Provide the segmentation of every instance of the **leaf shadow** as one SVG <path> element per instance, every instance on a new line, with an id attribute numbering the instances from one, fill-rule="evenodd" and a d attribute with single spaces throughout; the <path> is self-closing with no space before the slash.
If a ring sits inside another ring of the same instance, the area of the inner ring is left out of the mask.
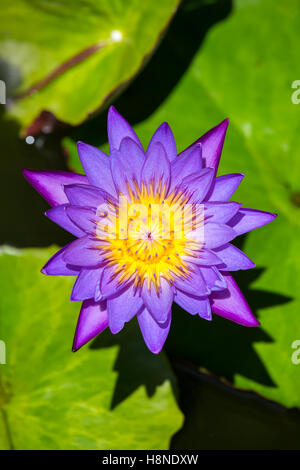
<path id="1" fill-rule="evenodd" d="M 235 374 L 239 374 L 264 385 L 272 387 L 277 387 L 254 348 L 254 344 L 259 342 L 270 343 L 274 340 L 261 328 L 248 328 L 235 324 L 214 314 L 213 322 L 208 322 L 197 317 L 189 315 L 174 303 L 172 325 L 164 350 L 171 361 L 181 360 L 189 362 L 233 383 Z M 141 386 L 145 387 L 148 397 L 152 397 L 157 387 L 163 384 L 165 380 L 170 380 L 176 397 L 177 391 L 172 375 L 167 367 L 161 367 L 161 360 L 165 360 L 163 355 L 153 355 L 145 346 L 136 317 L 117 335 L 113 335 L 108 329 L 98 336 L 91 345 L 92 350 L 116 346 L 120 348 L 113 368 L 118 374 L 111 403 L 112 410 Z M 255 315 L 259 309 L 287 303 L 293 299 L 277 293 L 251 288 L 251 284 L 263 274 L 265 268 L 257 268 L 253 270 L 239 272 L 235 276 Z M 236 239 L 236 245 L 242 248 L 246 239 L 246 235 Z"/>
<path id="2" fill-rule="evenodd" d="M 236 373 L 261 384 L 272 387 L 277 386 L 272 379 L 254 347 L 256 343 L 271 343 L 275 341 L 262 327 L 249 328 L 233 323 L 217 315 L 213 315 L 213 321 L 209 322 L 187 314 L 174 303 L 172 328 L 166 344 L 166 350 L 171 360 L 177 359 L 189 361 L 198 367 L 206 369 L 217 376 L 222 377 L 233 384 Z M 258 279 L 265 272 L 265 268 L 259 267 L 252 270 L 236 272 L 234 276 L 256 317 L 259 310 L 288 303 L 294 299 L 275 292 L 252 288 L 251 284 Z M 242 248 L 247 236 L 237 238 L 237 245 Z"/>
<path id="3" fill-rule="evenodd" d="M 136 318 L 134 318 L 130 323 L 126 324 L 122 331 L 115 336 L 107 329 L 92 342 L 90 349 L 100 349 L 118 346 L 119 350 L 116 359 L 113 370 L 118 373 L 110 408 L 113 409 L 133 393 L 141 386 L 144 386 L 148 397 L 154 396 L 157 387 L 161 385 L 168 380 L 172 387 L 174 395 L 177 395 L 174 378 L 171 370 L 168 366 L 168 362 L 164 354 L 154 355 L 148 350 L 144 343 Z"/>

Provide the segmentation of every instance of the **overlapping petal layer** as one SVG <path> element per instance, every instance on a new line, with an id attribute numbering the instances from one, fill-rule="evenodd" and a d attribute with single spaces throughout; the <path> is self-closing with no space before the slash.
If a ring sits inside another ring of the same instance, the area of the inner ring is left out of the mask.
<path id="1" fill-rule="evenodd" d="M 242 252 L 230 243 L 235 237 L 268 223 L 275 218 L 275 214 L 241 207 L 239 202 L 229 200 L 245 175 L 240 173 L 216 177 L 217 170 L 229 120 L 223 121 L 178 155 L 173 134 L 167 122 L 160 125 L 154 134 L 145 153 L 135 132 L 123 117 L 111 106 L 108 115 L 108 134 L 110 157 L 100 150 L 82 142 L 78 143 L 78 152 L 86 175 L 61 172 L 43 172 L 24 170 L 24 176 L 53 207 L 45 215 L 77 238 L 51 258 L 41 271 L 46 275 L 77 275 L 70 300 L 83 301 L 76 330 L 73 349 L 77 350 L 108 327 L 115 335 L 136 315 L 147 347 L 154 353 L 160 353 L 169 331 L 171 322 L 171 309 L 173 301 L 191 314 L 207 320 L 212 320 L 212 312 L 244 326 L 255 326 L 259 324 L 229 271 L 252 268 L 256 265 Z"/>

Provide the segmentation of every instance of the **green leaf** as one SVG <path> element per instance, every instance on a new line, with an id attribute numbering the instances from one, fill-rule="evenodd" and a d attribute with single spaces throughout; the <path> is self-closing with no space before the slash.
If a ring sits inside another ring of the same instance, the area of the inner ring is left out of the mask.
<path id="1" fill-rule="evenodd" d="M 70 350 L 80 304 L 70 302 L 68 298 L 73 282 L 72 278 L 43 276 L 39 271 L 54 249 L 33 249 L 19 250 L 3 248 L 0 258 L 0 324 L 1 340 L 6 342 L 7 364 L 0 367 L 0 448 L 35 449 L 167 449 L 171 435 L 181 426 L 182 418 L 173 395 L 174 379 L 164 355 L 155 356 L 147 350 L 134 324 L 126 325 L 124 332 L 117 336 L 105 332 L 91 348 L 85 347 L 74 355 Z"/>
<path id="2" fill-rule="evenodd" d="M 258 229 L 239 241 L 244 251 L 258 265 L 254 271 L 244 272 L 236 276 L 261 324 L 261 328 L 244 328 L 216 316 L 211 323 L 175 310 L 167 348 L 170 355 L 187 360 L 230 381 L 239 388 L 250 389 L 290 407 L 299 406 L 300 366 L 292 363 L 292 343 L 300 338 L 300 239 L 299 235 L 300 217 L 299 197 L 300 191 L 300 160 L 298 155 L 300 146 L 299 117 L 300 105 L 292 104 L 292 82 L 300 77 L 300 63 L 296 43 L 300 26 L 299 0 L 280 2 L 265 0 L 253 2 L 240 0 L 235 2 L 232 13 L 220 11 L 221 2 L 212 7 L 193 9 L 192 14 L 184 14 L 177 29 L 173 28 L 141 78 L 135 82 L 136 95 L 133 87 L 116 104 L 124 107 L 130 100 L 141 108 L 145 105 L 141 92 L 151 82 L 154 91 L 156 85 L 154 65 L 161 65 L 161 76 L 166 69 L 171 73 L 185 63 L 180 51 L 193 51 L 184 32 L 188 30 L 191 37 L 198 37 L 199 24 L 204 32 L 213 21 L 224 19 L 210 30 L 187 71 L 155 113 L 134 128 L 146 146 L 157 125 L 167 120 L 174 132 L 179 152 L 189 145 L 203 133 L 228 116 L 231 120 L 223 152 L 219 173 L 244 172 L 246 177 L 233 198 L 246 206 L 278 213 L 278 218 L 268 226 Z M 73 152 L 72 167 L 76 166 Z M 157 99 L 153 90 L 151 100 Z"/>
<path id="3" fill-rule="evenodd" d="M 2 1 L 2 18 L 0 30 L 1 69 L 5 70 L 5 76 L 8 80 L 8 88 L 17 86 L 17 96 L 10 109 L 10 113 L 22 123 L 23 130 L 27 127 L 45 110 L 52 112 L 58 119 L 73 124 L 81 123 L 90 114 L 102 106 L 124 87 L 143 65 L 157 43 L 162 33 L 176 10 L 179 0 L 154 1 L 124 0 L 117 1 L 105 0 L 96 0 L 65 2 L 53 2 L 17 0 L 13 3 L 7 0 Z"/>

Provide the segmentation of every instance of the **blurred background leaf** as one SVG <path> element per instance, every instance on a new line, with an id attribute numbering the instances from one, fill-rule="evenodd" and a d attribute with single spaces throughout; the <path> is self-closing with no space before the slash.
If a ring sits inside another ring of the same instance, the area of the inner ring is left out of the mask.
<path id="1" fill-rule="evenodd" d="M 70 353 L 80 303 L 71 303 L 68 298 L 73 283 L 71 278 L 47 277 L 38 272 L 55 249 L 36 249 L 18 250 L 6 247 L 2 249 L 0 260 L 0 291 L 5 293 L 0 300 L 0 323 L 1 339 L 7 344 L 7 365 L 1 367 L 0 388 L 0 448 L 31 449 L 167 449 L 172 434 L 181 427 L 182 419 L 173 394 L 174 378 L 164 354 L 155 356 L 146 349 L 140 333 L 134 331 L 135 340 L 126 361 L 122 366 L 122 373 L 128 376 L 129 383 L 136 383 L 131 392 L 113 403 L 118 372 L 114 369 L 120 346 L 113 344 L 103 344 L 99 350 L 85 347 L 75 354 Z M 130 343 L 133 325 L 123 333 L 123 341 Z M 147 372 L 147 376 L 141 374 L 140 363 Z"/>
<path id="2" fill-rule="evenodd" d="M 1 78 L 6 81 L 8 90 L 13 96 L 10 105 L 10 113 L 21 122 L 23 131 L 30 126 L 43 110 L 49 111 L 62 121 L 73 124 L 78 124 L 109 100 L 125 86 L 145 63 L 177 8 L 179 0 L 152 1 L 141 2 L 137 0 L 75 0 L 71 2 L 54 2 L 17 0 L 13 2 L 5 0 L 2 4 L 2 19 L 0 29 L 0 62 Z"/>

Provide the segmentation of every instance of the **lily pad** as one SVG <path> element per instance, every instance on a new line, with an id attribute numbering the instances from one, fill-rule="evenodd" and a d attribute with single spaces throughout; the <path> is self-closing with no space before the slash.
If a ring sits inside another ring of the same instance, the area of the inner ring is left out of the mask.
<path id="1" fill-rule="evenodd" d="M 245 172 L 245 178 L 234 196 L 234 201 L 243 202 L 244 206 L 278 213 L 278 218 L 270 225 L 256 230 L 238 242 L 246 253 L 257 265 L 256 269 L 236 276 L 261 324 L 260 328 L 244 328 L 216 316 L 211 323 L 176 310 L 167 344 L 167 351 L 173 357 L 190 361 L 200 368 L 210 371 L 241 388 L 253 390 L 288 407 L 299 406 L 300 366 L 292 362 L 294 340 L 300 340 L 300 197 L 300 158 L 299 105 L 292 103 L 292 82 L 300 76 L 300 63 L 295 46 L 300 30 L 299 0 L 278 3 L 270 0 L 250 1 L 238 0 L 233 3 L 233 10 L 220 22 L 210 29 L 187 71 L 154 113 L 134 127 L 146 146 L 157 125 L 167 120 L 174 132 L 179 152 L 189 145 L 203 133 L 225 118 L 231 118 L 218 174 Z M 179 69 L 184 62 L 179 51 L 191 49 L 184 32 L 188 30 L 196 42 L 207 27 L 200 20 L 204 18 L 209 25 L 216 16 L 222 2 L 203 8 L 194 2 L 193 11 L 182 15 L 180 27 L 171 29 L 160 49 L 143 73 L 115 105 L 121 111 L 129 101 L 137 102 L 140 110 L 145 104 L 140 90 L 146 89 L 150 82 L 156 91 L 157 66 L 162 66 L 161 71 Z M 72 168 L 79 168 L 72 143 L 68 141 Z M 154 90 L 152 100 L 157 100 Z"/>
<path id="2" fill-rule="evenodd" d="M 80 124 L 89 114 L 102 106 L 124 87 L 144 64 L 156 45 L 176 10 L 179 0 L 153 1 L 123 0 L 116 2 L 108 0 L 96 0 L 65 2 L 53 2 L 17 0 L 13 3 L 8 0 L 4 0 L 1 7 L 2 15 L 0 30 L 0 63 L 8 91 L 13 92 L 13 101 L 9 100 L 10 114 L 18 118 L 24 131 L 44 110 L 51 111 L 59 120 L 72 124 Z"/>
<path id="3" fill-rule="evenodd" d="M 92 348 L 85 347 L 75 354 L 71 352 L 72 338 L 75 328 L 79 304 L 70 302 L 68 298 L 72 284 L 72 278 L 45 277 L 38 271 L 55 249 L 31 249 L 19 250 L 3 247 L 0 256 L 0 327 L 1 339 L 6 345 L 6 365 L 0 365 L 0 449 L 7 449 L 167 449 L 171 436 L 181 427 L 182 417 L 174 397 L 174 378 L 164 355 L 154 356 L 146 349 L 135 325 L 128 325 L 120 336 L 109 339 L 110 335 L 105 333 Z M 120 365 L 123 376 L 119 375 Z"/>

